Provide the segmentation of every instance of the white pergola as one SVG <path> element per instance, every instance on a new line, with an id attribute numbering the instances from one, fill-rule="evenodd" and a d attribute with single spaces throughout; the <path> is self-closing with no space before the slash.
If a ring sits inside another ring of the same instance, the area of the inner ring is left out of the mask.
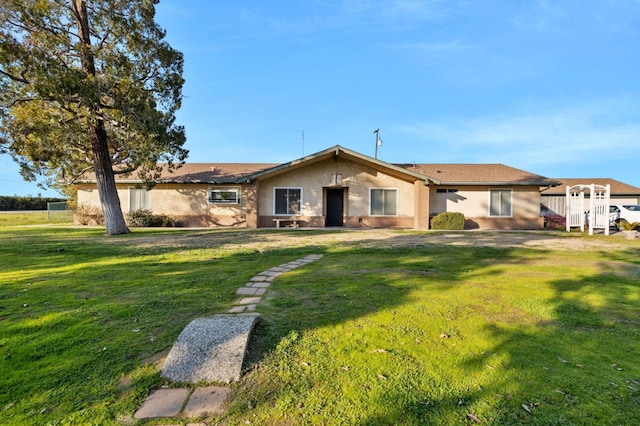
<path id="1" fill-rule="evenodd" d="M 603 186 L 601 185 L 592 184 L 588 185 L 576 185 L 566 188 L 566 229 L 568 233 L 572 227 L 579 227 L 583 233 L 585 229 L 586 213 L 584 210 L 584 194 L 586 189 L 590 192 L 589 202 L 589 219 L 588 223 L 589 229 L 589 235 L 593 235 L 594 229 L 604 229 L 605 235 L 609 235 L 610 220 L 610 185 Z"/>

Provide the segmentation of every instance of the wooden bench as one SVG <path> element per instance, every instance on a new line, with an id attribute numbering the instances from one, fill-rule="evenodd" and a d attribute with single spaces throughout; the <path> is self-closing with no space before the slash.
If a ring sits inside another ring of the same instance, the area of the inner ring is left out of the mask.
<path id="1" fill-rule="evenodd" d="M 297 219 L 285 218 L 275 218 L 272 220 L 276 223 L 276 228 L 280 228 L 282 222 L 282 224 L 287 223 L 291 223 L 294 228 L 298 227 Z"/>

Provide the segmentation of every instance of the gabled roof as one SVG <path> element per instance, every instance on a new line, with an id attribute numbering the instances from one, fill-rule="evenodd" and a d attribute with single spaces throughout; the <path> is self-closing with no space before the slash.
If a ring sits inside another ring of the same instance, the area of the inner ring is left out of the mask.
<path id="1" fill-rule="evenodd" d="M 384 162 L 348 149 L 338 145 L 296 160 L 259 171 L 247 177 L 246 181 L 275 176 L 282 173 L 290 171 L 332 158 L 344 158 L 359 163 L 367 163 L 381 170 L 383 170 L 388 174 L 397 177 L 412 180 L 426 180 L 426 176 L 418 172 L 399 166 Z"/>
<path id="2" fill-rule="evenodd" d="M 545 186 L 555 186 L 561 182 L 501 164 L 390 164 L 337 145 L 322 151 L 282 164 L 264 163 L 188 163 L 170 173 L 165 167 L 156 183 L 170 183 L 237 184 L 275 176 L 333 158 L 345 159 L 375 168 L 391 176 L 408 181 L 421 181 L 437 185 L 459 185 L 472 186 L 476 185 Z M 143 183 L 134 173 L 128 177 L 116 176 L 117 183 Z M 95 175 L 89 174 L 79 182 L 95 183 Z"/>
<path id="3" fill-rule="evenodd" d="M 609 178 L 558 178 L 560 185 L 553 188 L 545 189 L 542 193 L 542 195 L 566 195 L 566 187 L 568 186 L 581 185 L 579 184 L 588 185 L 593 184 L 605 186 L 609 183 L 612 195 L 625 195 L 640 196 L 640 188 Z"/>
<path id="4" fill-rule="evenodd" d="M 429 177 L 431 181 L 438 185 L 467 185 L 472 186 L 477 185 L 546 186 L 553 186 L 559 184 L 557 181 L 519 169 L 501 164 L 416 164 L 406 165 L 401 166 Z"/>

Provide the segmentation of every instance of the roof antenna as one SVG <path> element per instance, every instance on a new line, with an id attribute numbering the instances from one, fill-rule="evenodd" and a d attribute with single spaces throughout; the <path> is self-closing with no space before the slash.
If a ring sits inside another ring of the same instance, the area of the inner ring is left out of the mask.
<path id="1" fill-rule="evenodd" d="M 375 157 L 373 158 L 377 159 L 378 155 L 378 147 L 382 145 L 382 141 L 379 137 L 379 128 L 378 128 L 372 132 L 376 135 L 375 153 Z"/>
<path id="2" fill-rule="evenodd" d="M 302 157 L 304 157 L 304 130 L 302 130 Z"/>

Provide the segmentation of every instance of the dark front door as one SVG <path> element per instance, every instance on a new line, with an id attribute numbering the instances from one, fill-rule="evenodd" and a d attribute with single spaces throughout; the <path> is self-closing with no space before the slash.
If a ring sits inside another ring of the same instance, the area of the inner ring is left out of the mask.
<path id="1" fill-rule="evenodd" d="M 340 188 L 332 188 L 326 190 L 326 226 L 343 226 L 344 204 L 344 189 Z"/>

